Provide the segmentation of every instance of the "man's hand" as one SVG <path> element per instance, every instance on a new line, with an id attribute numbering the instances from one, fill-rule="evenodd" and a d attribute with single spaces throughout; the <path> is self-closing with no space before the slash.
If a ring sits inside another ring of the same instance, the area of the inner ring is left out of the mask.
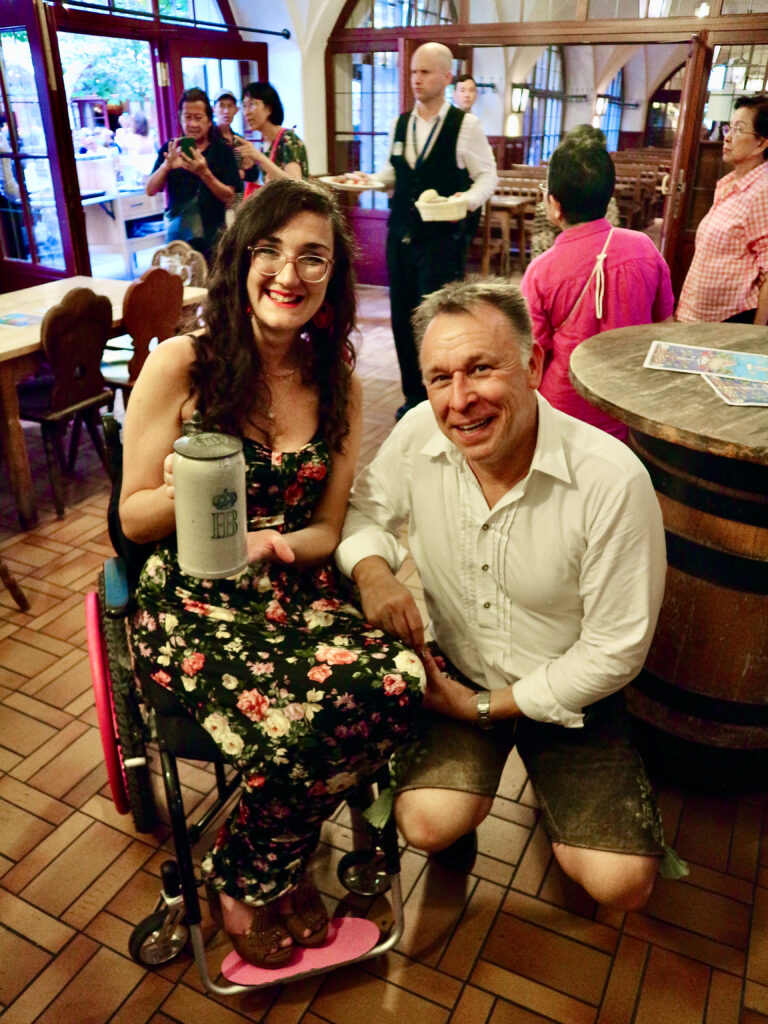
<path id="1" fill-rule="evenodd" d="M 477 722 L 478 718 L 476 703 L 477 695 L 475 691 L 441 671 L 428 649 L 424 649 L 420 654 L 425 667 L 427 678 L 427 685 L 422 705 L 425 708 L 452 718 L 473 722 Z"/>
<path id="2" fill-rule="evenodd" d="M 199 177 L 203 176 L 208 169 L 208 165 L 204 155 L 197 148 L 193 148 L 190 155 L 179 149 L 178 153 L 181 167 Z"/>
<path id="3" fill-rule="evenodd" d="M 352 575 L 360 591 L 364 616 L 367 622 L 397 637 L 410 647 L 420 652 L 424 644 L 424 629 L 420 613 L 411 592 L 395 578 L 386 562 L 378 556 L 369 556 L 355 566 Z"/>

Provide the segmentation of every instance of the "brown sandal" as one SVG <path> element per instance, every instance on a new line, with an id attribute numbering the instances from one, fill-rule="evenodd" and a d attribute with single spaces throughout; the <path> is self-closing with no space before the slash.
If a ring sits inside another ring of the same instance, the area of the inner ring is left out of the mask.
<path id="1" fill-rule="evenodd" d="M 301 946 L 312 948 L 323 944 L 327 937 L 329 922 L 327 911 L 315 886 L 305 877 L 290 895 L 292 902 L 292 910 L 287 913 L 279 913 L 282 922 L 295 943 Z"/>
<path id="2" fill-rule="evenodd" d="M 288 931 L 281 923 L 273 903 L 255 908 L 255 915 L 247 932 L 242 934 L 226 932 L 234 948 L 243 960 L 255 966 L 267 969 L 283 966 L 291 957 L 294 951 L 293 942 L 283 946 L 285 940 L 291 938 Z M 220 895 L 212 886 L 206 885 L 210 913 L 215 925 L 224 929 Z"/>

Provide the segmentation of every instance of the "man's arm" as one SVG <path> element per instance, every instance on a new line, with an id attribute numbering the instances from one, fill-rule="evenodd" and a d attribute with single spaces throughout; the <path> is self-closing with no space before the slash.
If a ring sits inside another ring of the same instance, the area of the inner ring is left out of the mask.
<path id="1" fill-rule="evenodd" d="M 365 618 L 367 622 L 397 637 L 410 647 L 419 650 L 424 647 L 424 629 L 419 610 L 409 589 L 397 580 L 386 561 L 381 557 L 374 555 L 362 559 L 353 569 L 352 576 L 359 589 Z"/>
<path id="2" fill-rule="evenodd" d="M 420 614 L 410 591 L 394 577 L 407 553 L 397 539 L 397 534 L 409 515 L 409 482 L 411 478 L 411 460 L 407 449 L 411 426 L 402 421 L 384 442 L 372 463 L 360 473 L 352 491 L 343 529 L 342 539 L 336 551 L 336 561 L 341 571 L 355 580 L 360 591 L 365 617 L 372 624 L 398 636 L 411 646 L 423 646 L 424 638 Z"/>
<path id="3" fill-rule="evenodd" d="M 564 654 L 542 665 L 513 684 L 514 697 L 526 717 L 577 725 L 582 708 L 623 688 L 640 671 L 650 646 L 664 592 L 666 564 L 664 531 L 659 504 L 645 470 L 639 470 L 627 480 L 617 479 L 621 486 L 606 486 L 588 528 L 587 545 L 580 564 L 579 585 L 583 614 L 580 636 Z"/>
<path id="4" fill-rule="evenodd" d="M 482 206 L 489 197 L 493 194 L 497 184 L 498 178 L 494 155 L 478 118 L 471 114 L 466 114 L 463 120 L 457 141 L 457 157 L 459 164 L 464 166 L 472 179 L 472 185 L 466 192 L 468 203 L 468 209 L 472 211 Z"/>

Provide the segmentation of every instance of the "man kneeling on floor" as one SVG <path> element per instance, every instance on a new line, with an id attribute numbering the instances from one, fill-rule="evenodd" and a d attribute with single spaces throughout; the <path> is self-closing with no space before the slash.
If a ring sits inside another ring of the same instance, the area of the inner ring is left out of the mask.
<path id="1" fill-rule="evenodd" d="M 489 813 L 508 754 L 515 744 L 530 776 L 559 865 L 598 902 L 623 910 L 639 909 L 649 898 L 664 849 L 660 818 L 642 762 L 632 743 L 622 689 L 640 671 L 651 641 L 663 594 L 666 563 L 661 513 L 648 473 L 626 445 L 594 427 L 553 409 L 537 392 L 542 375 L 543 351 L 532 339 L 529 314 L 518 287 L 499 279 L 472 279 L 447 285 L 426 298 L 414 315 L 428 400 L 405 415 L 356 482 L 336 560 L 358 584 L 367 621 L 401 638 L 422 654 L 427 668 L 425 746 L 402 778 L 394 807 L 399 829 L 410 845 L 433 852 L 443 850 L 474 829 Z M 396 537 L 406 521 L 411 552 L 421 577 L 435 642 L 446 662 L 436 661 L 426 648 L 421 616 L 410 591 L 393 576 L 405 554 Z"/>

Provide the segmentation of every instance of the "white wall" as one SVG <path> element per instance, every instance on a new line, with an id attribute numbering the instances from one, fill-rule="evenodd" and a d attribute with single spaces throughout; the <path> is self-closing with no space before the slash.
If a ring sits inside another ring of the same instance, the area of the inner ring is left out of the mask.
<path id="1" fill-rule="evenodd" d="M 307 147 L 311 173 L 322 173 L 328 169 L 326 145 L 326 104 L 324 58 L 327 40 L 340 13 L 344 0 L 272 0 L 268 3 L 256 5 L 248 0 L 230 0 L 236 23 L 277 31 L 287 28 L 291 34 L 289 41 L 277 36 L 243 35 L 246 40 L 266 42 L 269 47 L 270 81 L 277 90 L 285 109 L 285 124 L 289 127 L 294 125 Z"/>

